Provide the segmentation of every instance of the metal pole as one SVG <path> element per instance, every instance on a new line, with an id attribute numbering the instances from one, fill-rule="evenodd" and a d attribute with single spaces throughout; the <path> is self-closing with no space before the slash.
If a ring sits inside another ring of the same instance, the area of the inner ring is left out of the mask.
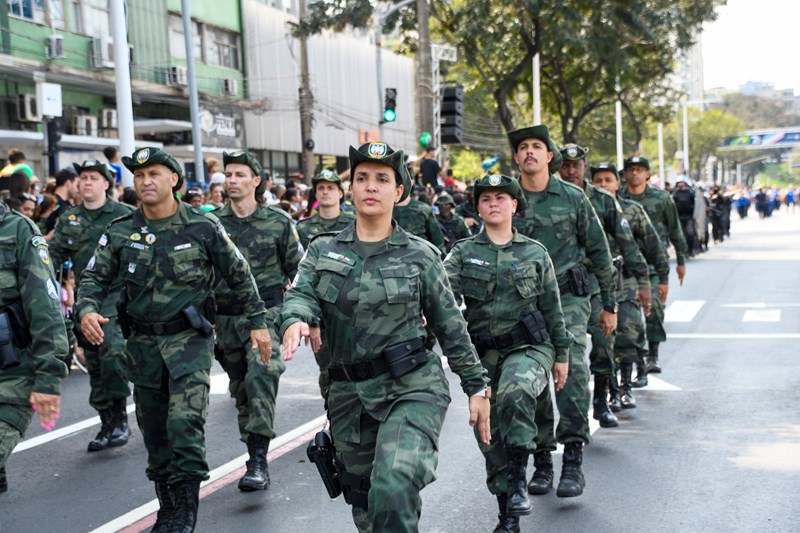
<path id="1" fill-rule="evenodd" d="M 666 181 L 666 175 L 664 159 L 663 131 L 663 124 L 658 122 L 658 147 L 659 169 L 659 176 L 661 177 L 662 183 Z"/>
<path id="2" fill-rule="evenodd" d="M 301 81 L 299 93 L 299 100 L 301 127 L 301 163 L 304 183 L 311 184 L 315 168 L 312 133 L 313 109 L 313 97 L 310 88 L 307 41 L 307 37 L 303 34 L 300 38 L 300 55 Z M 301 21 L 305 20 L 306 0 L 301 0 L 299 4 L 299 17 Z"/>
<path id="3" fill-rule="evenodd" d="M 691 174 L 689 160 L 688 126 L 688 105 L 684 102 L 683 111 L 683 141 L 684 163 L 684 170 L 687 177 L 691 179 Z"/>
<path id="4" fill-rule="evenodd" d="M 129 49 L 127 37 L 127 30 L 125 6 L 124 0 L 110 0 L 111 14 L 111 28 L 114 45 L 113 49 L 118 131 L 120 150 L 120 154 L 129 155 L 135 151 L 135 139 L 129 64 Z M 133 187 L 133 175 L 122 164 L 122 183 L 124 187 Z"/>
<path id="5" fill-rule="evenodd" d="M 378 122 L 379 132 L 379 140 L 385 142 L 384 136 L 383 101 L 384 94 L 382 71 L 382 42 L 381 38 L 383 25 L 383 21 L 385 17 L 378 17 L 376 28 L 375 42 L 376 50 L 376 68 L 378 99 L 378 111 L 377 115 L 379 118 Z"/>
<path id="6" fill-rule="evenodd" d="M 540 81 L 540 56 L 538 52 L 534 55 L 533 60 L 533 104 L 534 124 L 537 125 L 542 123 L 541 116 Z"/>
<path id="7" fill-rule="evenodd" d="M 618 80 L 616 85 L 617 99 L 615 103 L 616 127 L 616 139 L 617 161 L 617 169 L 623 169 L 623 148 L 622 125 L 622 107 L 620 95 L 620 86 Z"/>
<path id="8" fill-rule="evenodd" d="M 202 139 L 199 121 L 199 106 L 193 50 L 193 39 L 192 28 L 189 4 L 189 0 L 181 0 L 183 25 L 185 41 L 187 68 L 189 87 L 190 113 L 192 125 L 192 134 L 194 153 L 195 175 L 195 180 L 202 183 L 206 182 L 202 153 Z"/>

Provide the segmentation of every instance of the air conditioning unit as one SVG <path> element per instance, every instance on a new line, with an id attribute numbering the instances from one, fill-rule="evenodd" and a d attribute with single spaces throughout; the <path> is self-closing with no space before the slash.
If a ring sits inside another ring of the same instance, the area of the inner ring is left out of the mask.
<path id="1" fill-rule="evenodd" d="M 42 118 L 37 109 L 37 102 L 35 94 L 19 94 L 17 103 L 18 117 L 19 121 L 24 122 L 40 122 Z"/>
<path id="2" fill-rule="evenodd" d="M 184 66 L 171 66 L 166 69 L 166 81 L 167 85 L 176 86 L 188 86 L 188 69 Z"/>
<path id="3" fill-rule="evenodd" d="M 86 126 L 85 124 L 86 135 L 92 137 L 98 137 L 98 118 L 94 116 L 86 116 Z"/>
<path id="4" fill-rule="evenodd" d="M 238 92 L 238 80 L 231 78 L 226 78 L 221 80 L 221 91 L 223 95 L 237 96 Z"/>
<path id="5" fill-rule="evenodd" d="M 47 58 L 54 59 L 62 59 L 65 57 L 64 44 L 63 36 L 59 35 L 52 35 L 47 38 L 46 43 L 46 54 Z"/>
<path id="6" fill-rule="evenodd" d="M 117 109 L 106 108 L 101 110 L 99 118 L 99 122 L 100 128 L 105 129 L 117 129 Z"/>
<path id="7" fill-rule="evenodd" d="M 91 39 L 91 58 L 92 68 L 97 69 L 114 68 L 112 43 L 110 39 L 106 37 L 96 37 Z"/>
<path id="8" fill-rule="evenodd" d="M 72 134 L 75 135 L 96 137 L 97 133 L 98 121 L 97 117 L 79 114 L 79 115 L 72 115 Z"/>

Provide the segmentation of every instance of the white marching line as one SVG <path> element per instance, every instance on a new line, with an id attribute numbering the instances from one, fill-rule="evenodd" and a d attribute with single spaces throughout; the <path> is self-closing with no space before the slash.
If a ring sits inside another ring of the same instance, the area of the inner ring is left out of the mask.
<path id="1" fill-rule="evenodd" d="M 666 308 L 664 322 L 692 322 L 705 303 L 705 300 L 676 300 Z"/>
<path id="2" fill-rule="evenodd" d="M 747 340 L 787 340 L 800 339 L 800 333 L 671 333 L 667 333 L 668 338 L 681 339 L 714 339 Z"/>
<path id="3" fill-rule="evenodd" d="M 747 309 L 743 315 L 742 322 L 780 322 L 781 318 L 781 309 Z"/>

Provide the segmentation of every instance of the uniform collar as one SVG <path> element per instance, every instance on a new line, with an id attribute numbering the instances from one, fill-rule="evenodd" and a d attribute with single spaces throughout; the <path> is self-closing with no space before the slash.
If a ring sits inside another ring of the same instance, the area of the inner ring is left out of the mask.
<path id="1" fill-rule="evenodd" d="M 488 236 L 484 229 L 474 236 L 473 242 L 482 244 L 486 244 L 495 245 L 488 237 Z M 511 242 L 522 242 L 526 239 L 517 231 L 517 229 L 512 227 L 513 236 Z"/>
<path id="2" fill-rule="evenodd" d="M 388 239 L 388 244 L 401 246 L 408 245 L 410 241 L 406 232 L 395 223 L 394 219 L 392 222 L 393 230 Z M 336 240 L 340 242 L 354 242 L 357 240 L 356 233 L 356 224 L 352 224 L 338 233 Z"/>

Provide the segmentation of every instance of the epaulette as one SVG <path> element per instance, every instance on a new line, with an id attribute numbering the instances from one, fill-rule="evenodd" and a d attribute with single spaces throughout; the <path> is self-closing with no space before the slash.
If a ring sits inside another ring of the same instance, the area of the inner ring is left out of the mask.
<path id="1" fill-rule="evenodd" d="M 201 209 L 197 208 L 193 206 L 188 206 L 187 211 L 196 215 L 198 215 L 206 219 L 215 225 L 220 222 L 216 215 Z"/>
<path id="2" fill-rule="evenodd" d="M 333 231 L 329 231 L 327 232 L 323 232 L 316 234 L 310 238 L 309 243 L 309 247 L 312 242 L 313 242 L 320 237 L 327 236 L 334 236 L 338 234 L 340 232 Z"/>
<path id="3" fill-rule="evenodd" d="M 285 211 L 282 209 L 272 206 L 267 206 L 267 209 L 273 212 L 278 213 L 282 216 L 286 217 L 289 221 L 292 221 L 292 217 Z"/>
<path id="4" fill-rule="evenodd" d="M 410 240 L 418 241 L 425 244 L 435 255 L 436 257 L 441 258 L 441 251 L 435 246 L 427 240 L 412 234 L 406 231 L 406 234 Z"/>

